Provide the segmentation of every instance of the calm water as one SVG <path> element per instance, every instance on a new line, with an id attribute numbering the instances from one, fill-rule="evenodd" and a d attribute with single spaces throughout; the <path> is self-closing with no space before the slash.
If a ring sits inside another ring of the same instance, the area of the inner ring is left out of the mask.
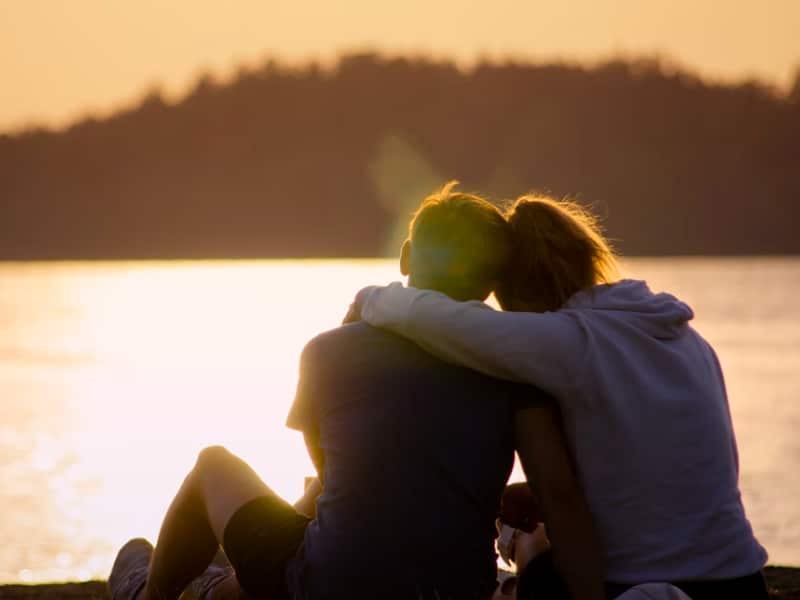
<path id="1" fill-rule="evenodd" d="M 129 537 L 143 535 L 154 539 L 165 507 L 202 446 L 221 442 L 240 454 L 280 493 L 290 500 L 300 495 L 303 476 L 313 472 L 299 434 L 284 429 L 283 421 L 293 396 L 299 352 L 310 336 L 337 325 L 356 290 L 364 284 L 389 281 L 399 277 L 391 261 L 257 261 L 245 262 L 83 263 L 0 263 L 0 536 L 0 582 L 105 578 L 117 547 Z M 800 308 L 800 259 L 629 259 L 626 274 L 650 280 L 653 289 L 670 289 L 696 308 L 696 325 L 717 348 L 726 374 L 740 450 L 742 487 L 747 510 L 758 536 L 771 553 L 771 562 L 800 564 L 800 437 Z"/>

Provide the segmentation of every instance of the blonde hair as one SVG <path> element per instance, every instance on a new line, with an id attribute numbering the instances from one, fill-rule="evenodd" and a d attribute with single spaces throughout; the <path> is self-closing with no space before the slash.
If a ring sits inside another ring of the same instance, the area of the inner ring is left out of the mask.
<path id="1" fill-rule="evenodd" d="M 478 195 L 453 191 L 458 181 L 450 181 L 439 190 L 425 198 L 409 223 L 409 239 L 411 243 L 414 271 L 425 278 L 431 286 L 446 292 L 456 299 L 463 299 L 481 295 L 485 297 L 505 274 L 511 257 L 512 245 L 509 227 L 502 212 L 492 203 Z"/>
<path id="2" fill-rule="evenodd" d="M 505 213 L 511 231 L 514 248 L 514 255 L 510 271 L 497 291 L 498 299 L 506 309 L 517 303 L 541 312 L 560 309 L 574 293 L 602 283 L 612 283 L 619 278 L 618 260 L 610 244 L 603 236 L 596 217 L 577 203 L 565 200 L 555 200 L 545 196 L 528 195 L 518 198 Z"/>

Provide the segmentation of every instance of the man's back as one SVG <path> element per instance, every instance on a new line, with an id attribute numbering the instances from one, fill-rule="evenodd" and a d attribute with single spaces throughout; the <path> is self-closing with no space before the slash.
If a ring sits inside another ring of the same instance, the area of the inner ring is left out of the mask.
<path id="1" fill-rule="evenodd" d="M 311 433 L 318 427 L 319 443 L 325 458 L 323 495 L 319 498 L 317 517 L 306 532 L 304 555 L 298 562 L 311 597 L 341 597 L 347 590 L 374 580 L 382 586 L 376 597 L 389 597 L 392 593 L 411 598 L 437 590 L 441 597 L 476 597 L 481 583 L 492 586 L 495 566 L 493 522 L 504 485 L 513 462 L 512 404 L 528 390 L 441 362 L 402 338 L 360 323 L 333 330 L 315 338 L 304 351 L 298 394 L 287 424 Z"/>

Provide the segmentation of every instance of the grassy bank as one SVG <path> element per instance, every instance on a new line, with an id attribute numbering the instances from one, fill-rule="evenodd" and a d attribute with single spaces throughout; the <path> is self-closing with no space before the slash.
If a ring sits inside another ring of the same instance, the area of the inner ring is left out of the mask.
<path id="1" fill-rule="evenodd" d="M 108 598 L 105 581 L 91 581 L 90 582 L 28 585 L 6 585 L 0 586 L 0 600 L 104 600 Z M 800 568 L 790 567 L 767 567 L 765 571 L 771 598 L 783 600 L 800 600 Z"/>

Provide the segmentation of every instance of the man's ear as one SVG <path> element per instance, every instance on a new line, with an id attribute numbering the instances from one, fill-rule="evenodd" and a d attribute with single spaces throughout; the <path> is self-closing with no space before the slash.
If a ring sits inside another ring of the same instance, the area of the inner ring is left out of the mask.
<path id="1" fill-rule="evenodd" d="M 400 271 L 403 276 L 408 276 L 410 273 L 410 260 L 411 244 L 410 240 L 406 239 L 403 244 L 401 249 L 400 260 Z"/>

